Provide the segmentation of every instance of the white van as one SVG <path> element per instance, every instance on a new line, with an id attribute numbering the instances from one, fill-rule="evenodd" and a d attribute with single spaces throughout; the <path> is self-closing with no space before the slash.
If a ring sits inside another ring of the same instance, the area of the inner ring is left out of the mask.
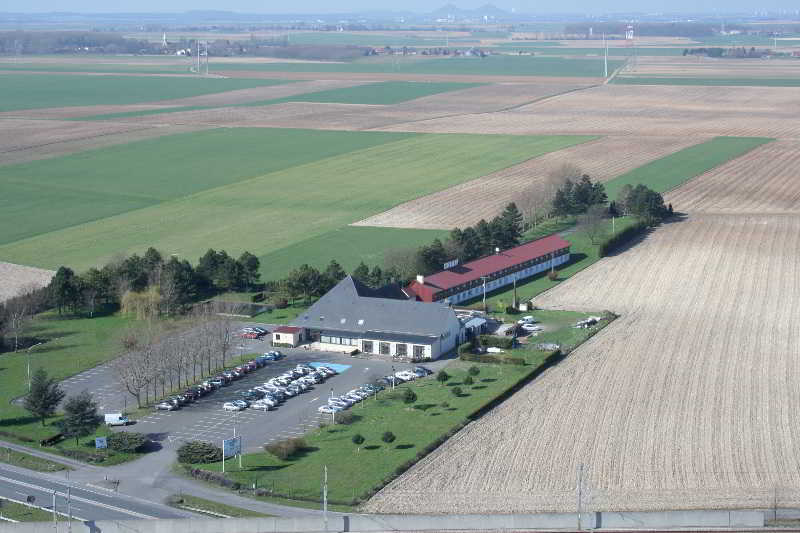
<path id="1" fill-rule="evenodd" d="M 114 413 L 110 414 L 104 414 L 105 424 L 111 426 L 125 426 L 130 422 L 128 417 L 120 413 Z"/>

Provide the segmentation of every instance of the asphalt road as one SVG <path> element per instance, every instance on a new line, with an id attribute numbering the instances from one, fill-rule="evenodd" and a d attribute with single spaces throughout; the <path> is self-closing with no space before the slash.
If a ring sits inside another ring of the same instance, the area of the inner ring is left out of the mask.
<path id="1" fill-rule="evenodd" d="M 35 497 L 34 504 L 52 511 L 54 490 L 56 494 L 56 512 L 67 514 L 67 496 L 68 486 L 71 493 L 71 509 L 73 518 L 81 521 L 102 520 L 118 520 L 152 518 L 185 518 L 193 515 L 179 510 L 99 489 L 96 490 L 75 484 L 70 485 L 67 481 L 56 480 L 51 476 L 39 475 L 9 466 L 0 464 L 0 497 L 25 502 L 30 495 Z"/>

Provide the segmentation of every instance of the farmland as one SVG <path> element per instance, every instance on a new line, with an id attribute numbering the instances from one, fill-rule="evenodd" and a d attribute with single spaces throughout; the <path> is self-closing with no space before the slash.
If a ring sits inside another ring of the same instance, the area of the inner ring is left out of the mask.
<path id="1" fill-rule="evenodd" d="M 103 76 L 67 75 L 50 76 L 42 74 L 18 74 L 0 74 L 0 111 L 13 111 L 38 108 L 93 105 L 132 104 L 208 94 L 285 82 L 278 80 L 259 80 L 181 77 Z"/>
<path id="2" fill-rule="evenodd" d="M 4 224 L 0 256 L 11 262 L 52 268 L 66 263 L 79 270 L 107 260 L 116 254 L 145 250 L 149 245 L 194 259 L 210 247 L 224 248 L 235 255 L 246 249 L 260 256 L 333 230 L 420 194 L 425 194 L 505 168 L 526 159 L 586 141 L 587 137 L 555 137 L 439 135 L 435 136 L 377 133 L 235 129 L 210 131 L 160 139 L 157 145 L 148 141 L 73 156 L 2 168 L 3 178 L 14 196 L 3 198 L 10 208 L 2 212 L 14 217 L 15 224 Z M 44 208 L 48 200 L 41 187 L 46 184 L 62 205 L 58 213 L 49 214 Z M 108 181 L 108 170 L 126 165 L 126 179 Z M 218 149 L 227 146 L 224 156 Z"/>

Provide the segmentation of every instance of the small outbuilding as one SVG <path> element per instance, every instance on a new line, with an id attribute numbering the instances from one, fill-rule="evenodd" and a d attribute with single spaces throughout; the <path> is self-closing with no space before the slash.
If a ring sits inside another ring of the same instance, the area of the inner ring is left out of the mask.
<path id="1" fill-rule="evenodd" d="M 273 345 L 290 345 L 292 348 L 297 346 L 303 341 L 303 329 L 298 327 L 290 326 L 280 326 L 273 331 L 272 336 L 272 341 Z"/>

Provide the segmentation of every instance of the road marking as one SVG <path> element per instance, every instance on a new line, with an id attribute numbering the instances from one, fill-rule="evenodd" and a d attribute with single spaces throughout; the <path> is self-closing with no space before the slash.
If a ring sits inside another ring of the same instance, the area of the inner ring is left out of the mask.
<path id="1" fill-rule="evenodd" d="M 312 403 L 320 399 L 320 397 L 317 397 L 311 400 L 310 401 L 309 403 Z"/>
<path id="2" fill-rule="evenodd" d="M 154 519 L 158 517 L 143 514 L 119 507 L 88 499 L 75 495 L 71 495 L 72 500 L 78 501 L 120 512 L 144 519 Z M 49 493 L 55 492 L 56 495 L 66 498 L 66 494 L 50 488 L 28 483 L 10 478 L 0 476 L 0 480 Z"/>

